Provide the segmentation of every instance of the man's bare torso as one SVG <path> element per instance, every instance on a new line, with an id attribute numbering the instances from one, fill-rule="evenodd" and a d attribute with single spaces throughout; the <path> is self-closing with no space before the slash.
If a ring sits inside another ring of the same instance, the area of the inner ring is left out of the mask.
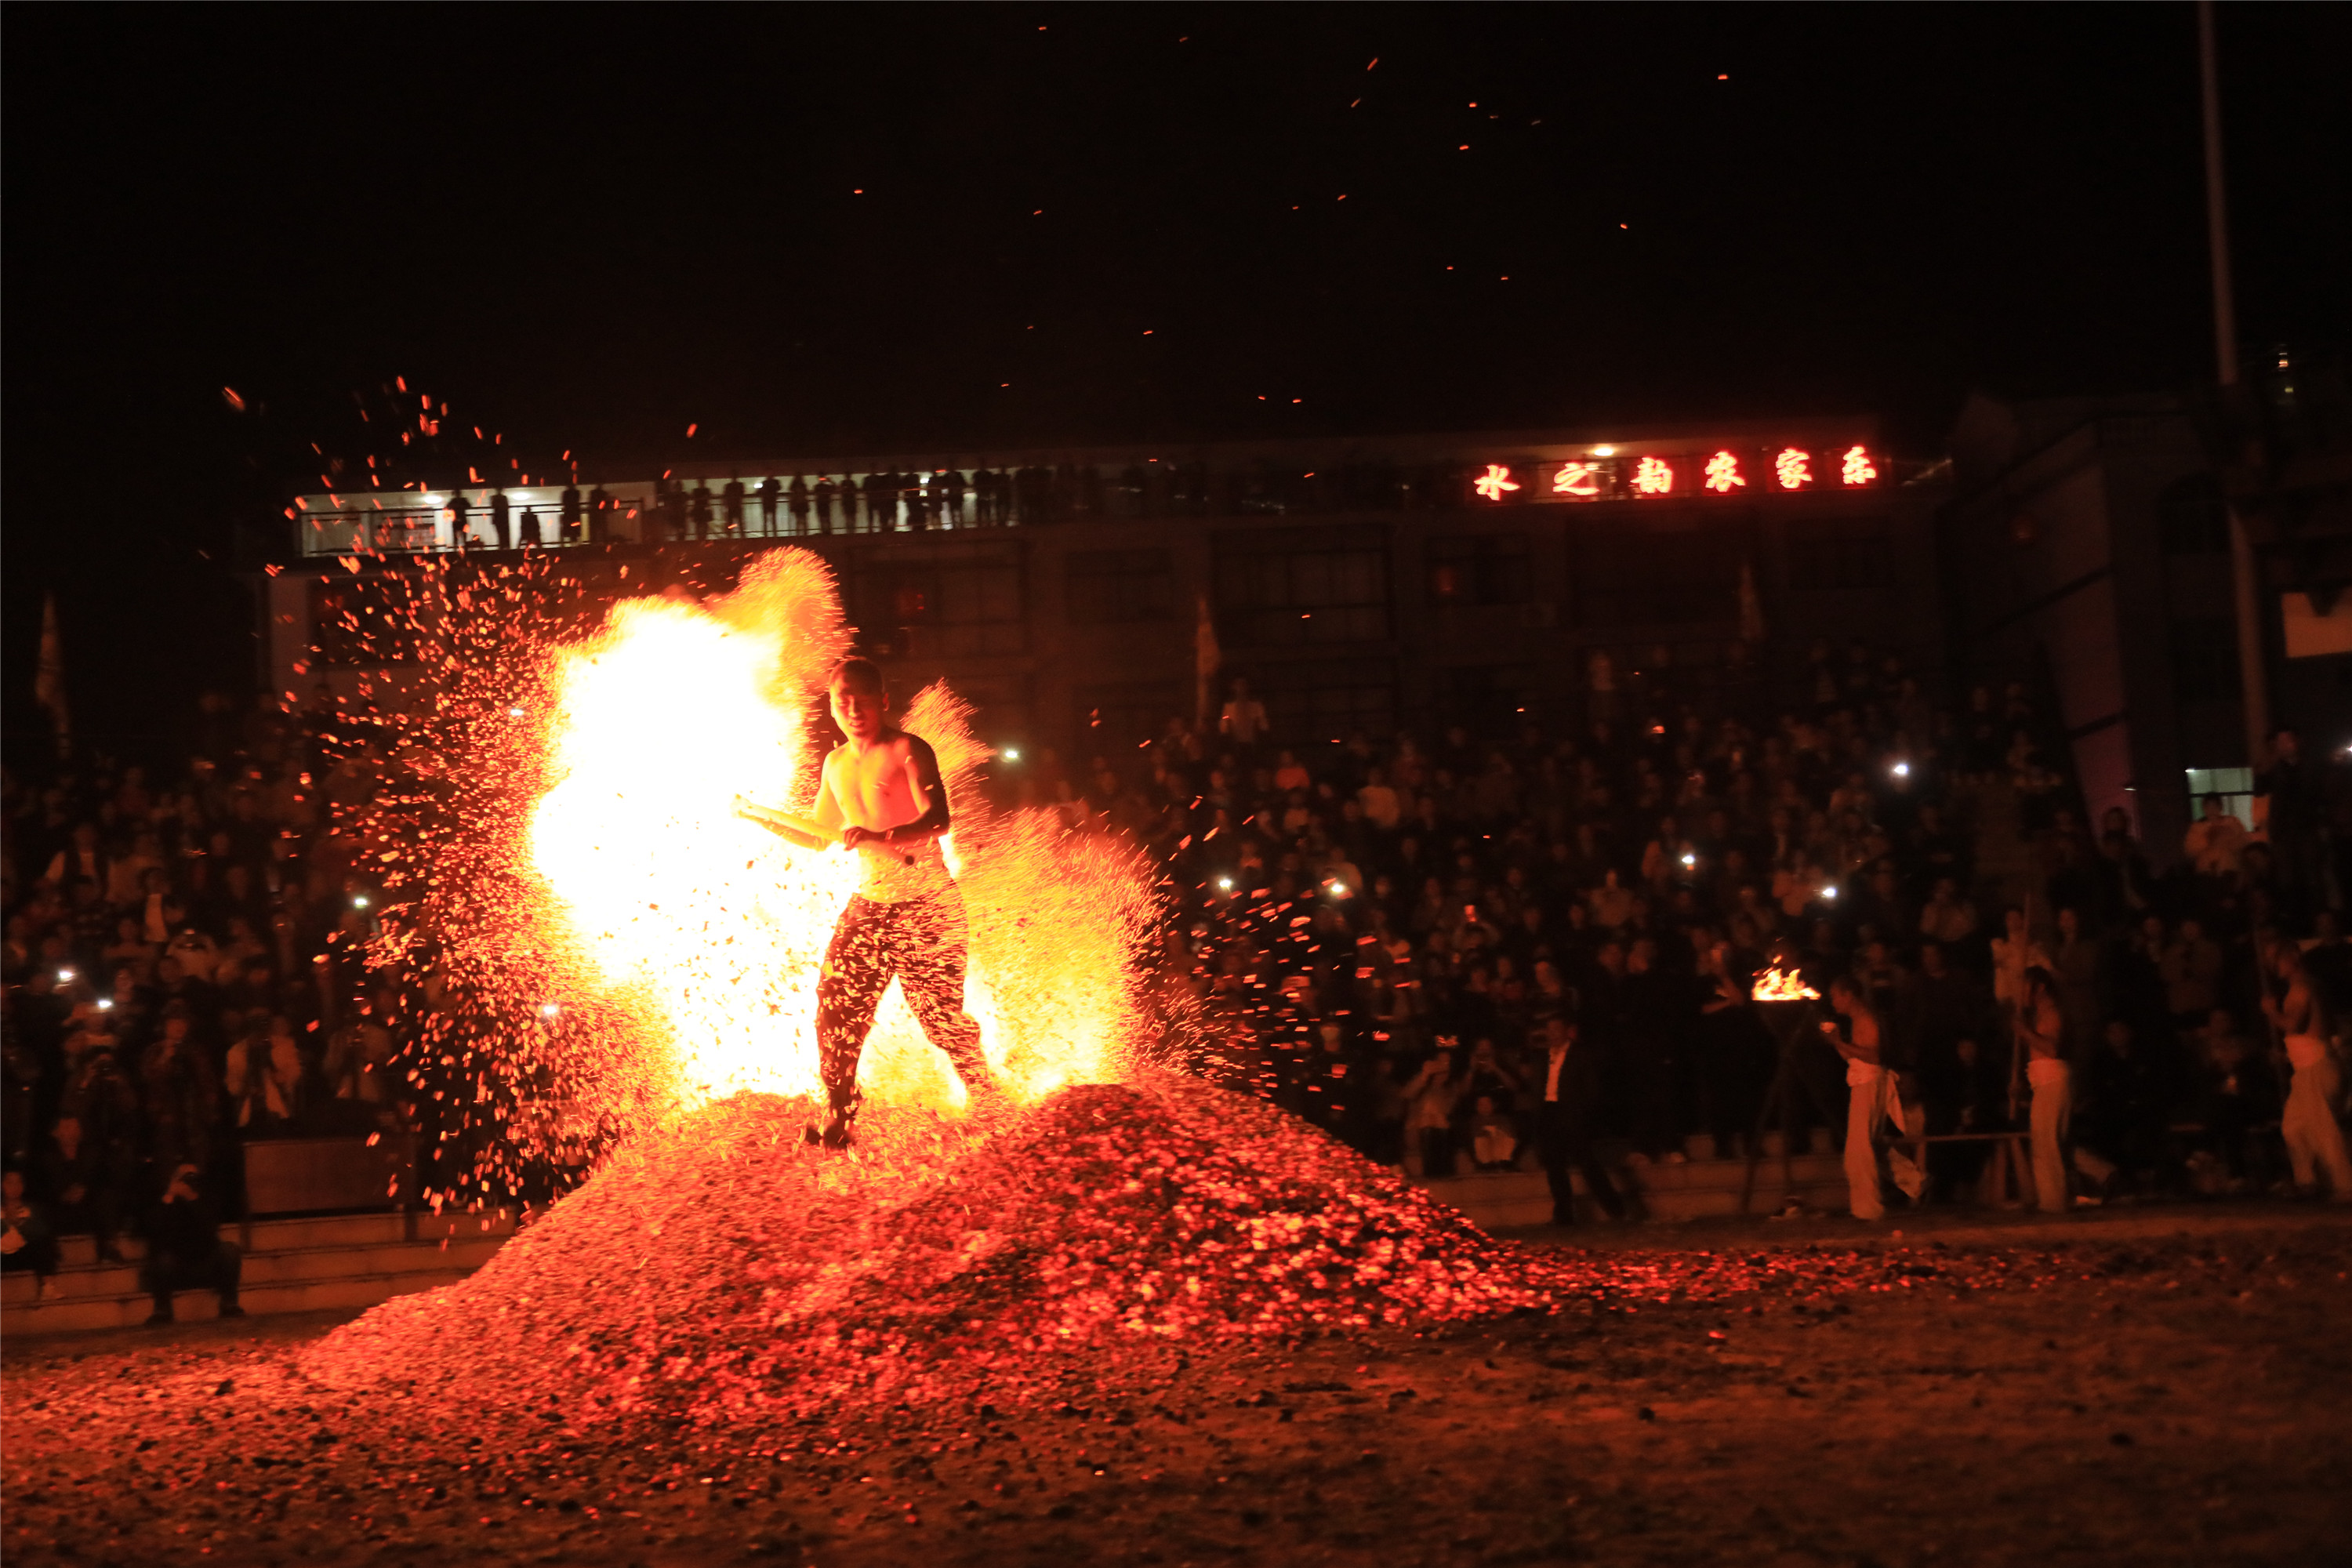
<path id="1" fill-rule="evenodd" d="M 866 744 L 847 740 L 826 756 L 813 817 L 828 827 L 856 827 L 879 836 L 918 822 L 932 811 L 940 784 L 936 762 L 927 742 L 904 731 L 887 728 Z M 861 862 L 860 891 L 866 897 L 893 903 L 929 896 L 946 889 L 949 879 L 937 837 L 923 837 L 911 843 L 861 842 L 855 847 Z"/>

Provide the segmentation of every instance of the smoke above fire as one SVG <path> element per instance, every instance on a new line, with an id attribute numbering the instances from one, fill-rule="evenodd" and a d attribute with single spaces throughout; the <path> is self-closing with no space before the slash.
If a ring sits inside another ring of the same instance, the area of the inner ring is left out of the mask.
<path id="1" fill-rule="evenodd" d="M 852 641 L 829 569 L 809 552 L 779 548 L 751 561 L 732 591 L 701 600 L 676 591 L 552 615 L 545 566 L 422 571 L 380 617 L 446 679 L 383 713 L 397 776 L 348 824 L 393 892 L 371 955 L 397 983 L 377 997 L 407 1023 L 406 1093 L 462 1104 L 456 1148 L 437 1149 L 437 1198 L 511 1199 L 553 1165 L 579 1168 L 614 1140 L 736 1093 L 811 1094 L 818 1088 L 815 995 L 833 925 L 857 882 L 851 855 L 794 847 L 734 812 L 736 795 L 795 811 L 812 803 L 828 732 L 822 718 L 825 677 Z M 980 785 L 990 750 L 972 735 L 970 708 L 941 684 L 907 702 L 899 721 L 937 751 L 955 825 L 945 847 L 971 919 L 966 999 L 993 1073 L 1016 1100 L 1122 1076 L 1143 1037 L 1135 966 L 1156 919 L 1153 870 L 1125 839 L 1071 829 L 1051 810 L 999 811 Z M 859 1071 L 868 1100 L 954 1114 L 964 1106 L 963 1086 L 922 1035 L 895 983 L 885 996 Z"/>

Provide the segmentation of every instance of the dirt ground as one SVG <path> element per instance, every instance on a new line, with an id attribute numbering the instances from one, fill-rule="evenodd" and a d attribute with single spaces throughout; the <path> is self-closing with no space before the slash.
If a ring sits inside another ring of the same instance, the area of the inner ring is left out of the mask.
<path id="1" fill-rule="evenodd" d="M 1166 1376 L 1036 1410 L 977 1409 L 786 1433 L 467 1428 L 385 1397 L 310 1396 L 282 1370 L 286 1352 L 346 1314 L 17 1342 L 5 1347 L 3 1552 L 10 1564 L 550 1563 L 587 1564 L 1185 1563 L 2352 1563 L 2352 1215 L 2336 1209 L 2120 1210 L 2063 1222 L 1938 1218 L 1897 1236 L 1834 1220 L 1598 1231 L 1574 1237 L 1629 1268 L 1688 1250 L 1908 1248 L 1917 1283 L 1796 1302 L 1762 1298 L 1514 1317 L 1422 1337 L 1391 1332 L 1193 1356 Z"/>

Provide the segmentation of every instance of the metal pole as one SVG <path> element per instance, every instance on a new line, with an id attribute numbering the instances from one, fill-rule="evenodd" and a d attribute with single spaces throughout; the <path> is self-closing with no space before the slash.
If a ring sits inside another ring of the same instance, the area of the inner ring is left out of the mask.
<path id="1" fill-rule="evenodd" d="M 2238 378 L 2236 331 L 2230 258 L 2214 20 L 2211 0 L 2197 0 L 2210 266 L 2219 382 L 2225 390 L 2235 387 Z M 2226 508 L 2248 767 L 2260 767 L 2269 726 L 2266 675 L 2258 567 L 2243 519 L 2233 503 Z"/>

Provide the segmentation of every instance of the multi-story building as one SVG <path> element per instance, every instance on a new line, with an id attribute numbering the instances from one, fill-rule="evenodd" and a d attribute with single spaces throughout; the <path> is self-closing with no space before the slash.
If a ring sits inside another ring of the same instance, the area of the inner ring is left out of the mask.
<path id="1" fill-rule="evenodd" d="M 977 705 L 991 737 L 1076 748 L 1133 742 L 1202 702 L 1203 668 L 1250 679 L 1281 737 L 1305 742 L 1461 721 L 1493 729 L 1524 710 L 1553 723 L 1580 720 L 1594 683 L 1663 714 L 1744 687 L 1757 696 L 1800 695 L 1807 651 L 1821 639 L 1895 652 L 1932 678 L 1943 652 L 1933 520 L 1944 486 L 1886 453 L 1870 419 L 1795 421 L 1614 433 L 1548 432 L 998 454 L 917 453 L 862 460 L 814 458 L 681 468 L 665 480 L 503 491 L 483 489 L 303 494 L 289 508 L 297 551 L 265 587 L 270 677 L 279 690 L 308 689 L 294 669 L 316 643 L 320 675 L 347 679 L 354 643 L 338 626 L 375 575 L 418 553 L 535 546 L 613 594 L 721 583 L 748 553 L 788 542 L 819 552 L 838 573 L 850 621 L 907 686 L 943 675 Z"/>
<path id="2" fill-rule="evenodd" d="M 2221 793 L 2251 825 L 2256 757 L 2249 757 L 2227 504 L 2235 498 L 2254 541 L 2256 630 L 2273 721 L 2294 723 L 2323 752 L 2352 742 L 2352 600 L 2337 592 L 2352 571 L 2352 464 L 2343 453 L 2271 447 L 2284 457 L 2265 477 L 2216 471 L 2215 409 L 2190 397 L 2167 395 L 2007 404 L 1979 396 L 1964 409 L 1950 443 L 1955 495 L 1942 525 L 1955 662 L 1976 678 L 2025 679 L 2053 696 L 2087 808 L 2124 807 L 2160 866 L 2176 858 L 2198 795 Z"/>

